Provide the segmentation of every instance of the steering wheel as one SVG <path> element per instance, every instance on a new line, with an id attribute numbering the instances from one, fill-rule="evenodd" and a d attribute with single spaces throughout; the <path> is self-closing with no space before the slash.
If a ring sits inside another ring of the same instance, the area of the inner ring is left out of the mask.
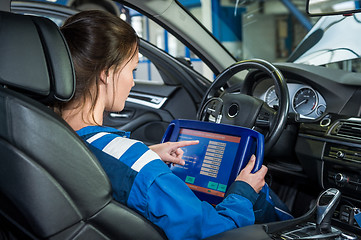
<path id="1" fill-rule="evenodd" d="M 202 100 L 201 106 L 198 115 L 198 120 L 235 125 L 254 129 L 259 131 L 265 135 L 265 154 L 267 154 L 279 138 L 287 122 L 288 112 L 290 102 L 287 85 L 281 72 L 273 65 L 265 60 L 253 59 L 238 62 L 232 65 L 219 74 L 207 91 Z M 269 106 L 264 101 L 246 94 L 251 92 L 249 88 L 252 84 L 246 82 L 240 83 L 240 91 L 235 93 L 226 88 L 226 85 L 233 75 L 244 70 L 249 70 L 254 69 L 259 70 L 271 77 L 274 83 L 279 102 L 279 106 L 277 111 Z"/>

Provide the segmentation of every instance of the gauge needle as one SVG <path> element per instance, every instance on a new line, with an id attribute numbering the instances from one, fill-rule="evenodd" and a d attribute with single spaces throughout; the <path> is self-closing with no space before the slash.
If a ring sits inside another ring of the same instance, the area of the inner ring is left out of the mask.
<path id="1" fill-rule="evenodd" d="M 268 102 L 271 103 L 274 101 L 278 100 L 278 98 L 276 97 L 272 99 Z"/>
<path id="2" fill-rule="evenodd" d="M 307 99 L 305 99 L 303 100 L 294 107 L 295 108 L 297 108 L 301 105 L 307 102 Z"/>

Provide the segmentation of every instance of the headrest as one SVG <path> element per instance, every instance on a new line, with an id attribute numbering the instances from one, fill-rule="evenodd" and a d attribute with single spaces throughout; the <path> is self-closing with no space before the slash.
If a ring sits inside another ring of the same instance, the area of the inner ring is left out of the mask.
<path id="1" fill-rule="evenodd" d="M 50 20 L 42 17 L 21 15 L 7 12 L 0 12 L 0 85 L 25 94 L 44 103 L 51 103 L 55 101 L 68 101 L 73 95 L 75 87 L 75 76 L 69 50 L 66 44 L 65 40 L 56 24 Z"/>

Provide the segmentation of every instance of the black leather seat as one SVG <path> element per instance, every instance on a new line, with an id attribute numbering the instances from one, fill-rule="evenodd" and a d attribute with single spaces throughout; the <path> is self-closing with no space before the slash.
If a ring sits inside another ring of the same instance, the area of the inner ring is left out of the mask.
<path id="1" fill-rule="evenodd" d="M 72 96 L 74 89 L 74 74 L 68 49 L 60 32 L 56 25 L 48 19 L 38 17 L 18 15 L 6 12 L 0 12 L 0 179 L 0 226 L 4 230 L 15 229 L 20 232 L 17 236 L 35 239 L 165 239 L 165 234 L 140 215 L 115 201 L 111 198 L 111 188 L 108 178 L 95 157 L 70 127 L 47 106 L 57 101 L 68 101 Z"/>

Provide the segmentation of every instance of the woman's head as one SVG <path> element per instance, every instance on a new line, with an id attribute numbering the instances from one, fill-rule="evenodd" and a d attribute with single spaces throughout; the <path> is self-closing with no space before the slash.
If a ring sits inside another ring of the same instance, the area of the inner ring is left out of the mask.
<path id="1" fill-rule="evenodd" d="M 103 11 L 92 10 L 81 12 L 67 19 L 61 29 L 62 32 L 68 44 L 72 57 L 74 65 L 76 77 L 76 88 L 74 96 L 70 103 L 76 103 L 78 108 L 87 100 L 92 102 L 93 109 L 98 98 L 98 85 L 103 82 L 112 84 L 112 105 L 114 102 L 114 96 L 117 92 L 117 85 L 113 82 L 122 70 L 124 68 L 136 58 L 136 63 L 138 58 L 138 50 L 139 40 L 133 28 L 127 23 L 115 16 Z"/>

